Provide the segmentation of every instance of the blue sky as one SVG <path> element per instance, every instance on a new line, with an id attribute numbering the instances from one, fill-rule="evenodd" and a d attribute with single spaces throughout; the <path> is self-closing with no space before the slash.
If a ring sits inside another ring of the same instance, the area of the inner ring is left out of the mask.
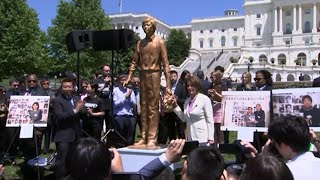
<path id="1" fill-rule="evenodd" d="M 122 0 L 122 9 L 123 13 L 127 12 L 136 13 L 148 13 L 153 16 L 162 21 L 170 25 L 179 25 L 191 23 L 190 22 L 192 18 L 198 18 L 219 16 L 223 16 L 223 12 L 227 9 L 238 9 L 242 15 L 243 13 L 242 7 L 244 0 Z M 51 24 L 51 20 L 55 17 L 59 0 L 27 0 L 28 5 L 37 11 L 41 29 L 46 30 Z M 103 9 L 104 9 L 106 14 L 112 14 L 119 13 L 119 0 L 101 0 Z"/>

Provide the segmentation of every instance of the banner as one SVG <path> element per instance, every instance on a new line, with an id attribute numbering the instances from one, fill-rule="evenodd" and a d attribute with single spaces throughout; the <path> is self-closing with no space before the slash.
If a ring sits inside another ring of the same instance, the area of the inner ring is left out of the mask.
<path id="1" fill-rule="evenodd" d="M 49 110 L 50 97 L 48 96 L 11 96 L 10 98 L 10 102 L 8 110 L 8 115 L 6 125 L 6 127 L 19 127 L 19 125 L 24 124 L 34 124 L 35 127 L 45 127 L 47 126 L 47 122 Z"/>
<path id="2" fill-rule="evenodd" d="M 284 116 L 288 114 L 304 117 L 304 118 L 311 127 L 320 127 L 320 88 L 299 88 L 295 89 L 281 89 L 272 91 L 273 107 L 274 117 Z"/>
<path id="3" fill-rule="evenodd" d="M 257 127 L 262 128 L 266 130 L 270 123 L 270 91 L 222 91 L 222 102 L 223 122 L 222 126 L 229 129 L 237 129 L 237 127 L 254 127 L 255 130 Z"/>

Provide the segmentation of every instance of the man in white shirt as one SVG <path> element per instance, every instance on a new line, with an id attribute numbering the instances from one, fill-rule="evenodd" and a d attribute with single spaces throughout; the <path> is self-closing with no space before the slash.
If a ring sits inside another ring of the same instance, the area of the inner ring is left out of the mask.
<path id="1" fill-rule="evenodd" d="M 287 161 L 286 163 L 289 168 L 294 176 L 294 179 L 297 180 L 313 179 L 317 177 L 319 173 L 320 167 L 320 159 L 315 157 L 312 152 L 308 152 L 311 141 L 310 140 L 309 128 L 307 122 L 303 118 L 294 116 L 286 116 L 286 117 L 273 121 L 269 127 L 268 134 L 270 138 L 275 145 L 276 148 L 283 158 Z"/>

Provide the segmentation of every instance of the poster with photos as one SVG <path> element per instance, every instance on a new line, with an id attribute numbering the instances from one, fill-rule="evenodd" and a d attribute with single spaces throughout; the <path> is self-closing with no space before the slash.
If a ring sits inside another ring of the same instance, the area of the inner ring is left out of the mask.
<path id="1" fill-rule="evenodd" d="M 8 115 L 6 123 L 6 127 L 19 127 L 20 124 L 34 124 L 35 127 L 47 127 L 47 122 L 49 110 L 50 96 L 11 96 L 10 98 L 10 102 L 8 112 L 9 110 Z"/>
<path id="2" fill-rule="evenodd" d="M 320 88 L 298 88 L 294 89 L 281 89 L 272 91 L 273 107 L 274 117 L 279 117 L 284 116 L 289 114 L 304 117 L 310 127 L 320 127 Z"/>
<path id="3" fill-rule="evenodd" d="M 237 130 L 237 127 L 250 127 L 253 129 L 261 129 L 266 130 L 270 123 L 270 91 L 246 91 L 248 92 L 240 91 L 222 91 L 222 102 L 223 122 L 222 126 L 224 126 L 224 128 L 233 129 Z"/>

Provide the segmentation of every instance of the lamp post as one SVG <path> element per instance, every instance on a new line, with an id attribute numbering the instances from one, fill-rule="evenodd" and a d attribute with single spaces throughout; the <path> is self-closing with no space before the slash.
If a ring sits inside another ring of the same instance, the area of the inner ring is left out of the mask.
<path id="1" fill-rule="evenodd" d="M 247 71 L 250 72 L 250 67 L 251 63 L 249 61 L 247 65 L 249 65 L 247 67 Z"/>
<path id="2" fill-rule="evenodd" d="M 200 52 L 199 56 L 200 60 L 200 70 L 202 70 L 202 56 Z"/>

